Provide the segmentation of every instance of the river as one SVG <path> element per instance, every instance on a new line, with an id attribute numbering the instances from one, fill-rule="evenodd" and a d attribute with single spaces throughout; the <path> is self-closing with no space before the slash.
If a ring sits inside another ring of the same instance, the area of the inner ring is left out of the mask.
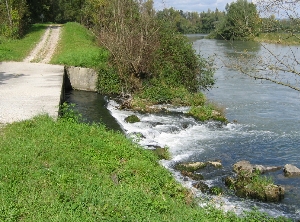
<path id="1" fill-rule="evenodd" d="M 247 160 L 254 164 L 273 166 L 283 166 L 287 164 L 292 164 L 300 168 L 300 92 L 270 82 L 254 80 L 232 69 L 228 68 L 224 64 L 228 57 L 236 55 L 245 50 L 250 51 L 254 56 L 264 55 L 264 48 L 257 43 L 239 42 L 232 43 L 223 41 L 203 39 L 202 35 L 191 35 L 190 37 L 196 50 L 205 57 L 214 56 L 216 65 L 216 86 L 206 93 L 207 98 L 223 107 L 226 111 L 226 116 L 231 123 L 224 126 L 211 122 L 202 123 L 184 115 L 188 107 L 172 108 L 173 114 L 142 114 L 116 109 L 117 105 L 113 100 L 107 101 L 102 97 L 94 93 L 71 92 L 68 97 L 70 101 L 77 104 L 80 112 L 85 116 L 91 115 L 85 112 L 86 106 L 93 113 L 101 107 L 106 107 L 110 111 L 111 117 L 104 108 L 105 117 L 96 116 L 93 121 L 105 120 L 111 125 L 107 128 L 114 128 L 117 121 L 128 136 L 132 136 L 143 146 L 147 149 L 158 146 L 163 147 L 167 146 L 172 156 L 172 160 L 162 160 L 161 164 L 171 171 L 176 179 L 187 187 L 192 188 L 193 181 L 182 176 L 174 169 L 174 165 L 179 162 L 194 161 L 205 161 L 218 159 L 222 161 L 223 168 L 221 173 L 214 173 L 205 175 L 206 183 L 210 186 L 216 185 L 225 188 L 223 180 L 225 175 L 232 175 L 232 166 L 236 161 Z M 228 192 L 221 196 L 207 196 L 198 191 L 194 192 L 199 198 L 212 200 L 225 210 L 232 210 L 238 213 L 255 208 L 274 216 L 284 216 L 295 219 L 300 219 L 300 178 L 286 178 L 281 170 L 266 175 L 273 177 L 275 184 L 285 185 L 286 193 L 284 200 L 279 203 L 263 203 L 258 201 L 241 199 Z M 136 114 L 142 121 L 134 124 L 125 123 L 124 119 L 131 114 Z M 283 46 L 269 45 L 279 52 L 287 52 L 289 48 Z M 85 101 L 92 101 L 97 105 L 93 107 Z M 75 96 L 80 93 L 80 99 Z M 296 56 L 300 56 L 300 51 Z M 91 99 L 89 95 L 94 95 Z"/>

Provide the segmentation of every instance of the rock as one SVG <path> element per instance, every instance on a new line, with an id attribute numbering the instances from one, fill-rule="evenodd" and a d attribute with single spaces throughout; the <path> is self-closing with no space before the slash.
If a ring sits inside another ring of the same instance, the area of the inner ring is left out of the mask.
<path id="1" fill-rule="evenodd" d="M 270 184 L 260 188 L 261 189 L 253 189 L 253 188 L 250 183 L 249 185 L 246 186 L 238 189 L 236 191 L 236 195 L 240 197 L 246 198 L 255 199 L 267 202 L 277 202 L 281 201 L 284 197 L 285 189 L 281 186 Z"/>
<path id="2" fill-rule="evenodd" d="M 254 165 L 253 168 L 253 170 L 257 170 L 261 173 L 264 174 L 262 173 L 271 172 L 277 171 L 283 168 L 281 167 L 283 166 L 272 166 L 266 167 L 262 165 Z"/>
<path id="3" fill-rule="evenodd" d="M 279 166 L 269 166 L 257 165 L 253 165 L 248 161 L 242 160 L 244 161 L 240 161 L 235 164 L 234 164 L 233 168 L 234 172 L 239 173 L 241 171 L 248 172 L 246 173 L 251 173 L 257 170 L 262 174 L 267 172 L 271 172 L 279 170 L 283 167 Z"/>
<path id="4" fill-rule="evenodd" d="M 284 187 L 276 185 L 270 184 L 264 188 L 265 196 L 265 201 L 270 202 L 277 202 L 281 201 L 284 197 L 285 190 Z"/>
<path id="5" fill-rule="evenodd" d="M 140 122 L 140 120 L 136 115 L 133 115 L 126 117 L 125 120 L 127 123 L 133 123 Z"/>
<path id="6" fill-rule="evenodd" d="M 217 168 L 221 168 L 222 167 L 222 163 L 217 161 L 208 161 L 207 164 L 211 165 Z"/>
<path id="7" fill-rule="evenodd" d="M 285 176 L 289 177 L 296 176 L 300 176 L 300 169 L 295 166 L 290 164 L 286 164 L 284 167 L 283 171 L 284 171 Z"/>
<path id="8" fill-rule="evenodd" d="M 233 167 L 233 171 L 237 173 L 240 173 L 241 171 L 245 171 L 243 172 L 251 174 L 253 170 L 253 165 L 248 161 L 242 160 L 244 161 L 240 161 L 234 164 Z"/>
<path id="9" fill-rule="evenodd" d="M 226 177 L 225 182 L 226 186 L 230 187 L 230 188 L 235 190 L 236 195 L 244 198 L 257 199 L 262 201 L 271 202 L 276 202 L 281 201 L 284 197 L 285 189 L 281 186 L 273 184 L 270 180 L 264 178 L 259 174 L 267 172 L 274 171 L 281 169 L 283 167 L 278 167 L 274 166 L 270 167 L 266 167 L 261 165 L 253 165 L 248 161 L 240 161 L 233 165 L 233 169 L 237 174 L 236 178 Z"/>
<path id="10" fill-rule="evenodd" d="M 190 162 L 188 163 L 180 163 L 175 166 L 175 167 L 177 170 L 184 171 L 193 172 L 203 168 L 206 167 L 207 164 L 203 162 Z"/>
<path id="11" fill-rule="evenodd" d="M 198 174 L 191 172 L 185 171 L 181 171 L 181 173 L 182 175 L 190 178 L 194 180 L 202 180 L 203 178 L 204 177 L 200 174 Z"/>
<path id="12" fill-rule="evenodd" d="M 209 190 L 209 186 L 203 182 L 201 181 L 198 182 L 194 184 L 193 183 L 193 187 L 194 187 L 199 190 L 203 193 L 205 193 Z"/>
<path id="13" fill-rule="evenodd" d="M 231 177 L 229 177 L 229 176 L 225 178 L 225 185 L 230 188 L 233 188 L 235 184 L 236 181 Z"/>

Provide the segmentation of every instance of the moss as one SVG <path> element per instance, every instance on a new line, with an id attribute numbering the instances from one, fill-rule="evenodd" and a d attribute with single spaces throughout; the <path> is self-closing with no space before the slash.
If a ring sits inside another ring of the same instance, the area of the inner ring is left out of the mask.
<path id="1" fill-rule="evenodd" d="M 133 115 L 126 117 L 125 120 L 127 123 L 133 123 L 140 122 L 140 120 L 136 115 Z"/>

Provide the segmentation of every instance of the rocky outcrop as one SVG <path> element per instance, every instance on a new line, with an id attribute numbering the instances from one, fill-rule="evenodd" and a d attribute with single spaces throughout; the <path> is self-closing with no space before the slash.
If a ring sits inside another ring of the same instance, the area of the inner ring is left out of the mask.
<path id="1" fill-rule="evenodd" d="M 286 164 L 284 167 L 283 171 L 284 171 L 285 176 L 289 177 L 300 176 L 300 169 L 295 166 L 290 164 Z"/>
<path id="2" fill-rule="evenodd" d="M 233 171 L 237 173 L 240 173 L 238 172 L 243 171 L 247 173 L 252 173 L 256 171 L 260 171 L 258 172 L 263 173 L 275 171 L 282 169 L 282 166 L 272 166 L 254 165 L 252 164 L 248 161 L 243 160 L 238 162 L 233 165 Z"/>
<path id="3" fill-rule="evenodd" d="M 233 169 L 237 174 L 236 178 L 228 177 L 225 180 L 225 184 L 231 189 L 235 190 L 236 195 L 244 198 L 257 199 L 262 201 L 271 202 L 276 202 L 281 201 L 284 197 L 285 190 L 283 186 L 273 184 L 273 182 L 267 178 L 260 175 L 262 173 L 273 171 L 276 171 L 282 168 L 277 166 L 271 167 L 267 167 L 260 165 L 253 165 L 248 161 L 242 160 L 244 161 L 240 161 L 233 165 Z"/>

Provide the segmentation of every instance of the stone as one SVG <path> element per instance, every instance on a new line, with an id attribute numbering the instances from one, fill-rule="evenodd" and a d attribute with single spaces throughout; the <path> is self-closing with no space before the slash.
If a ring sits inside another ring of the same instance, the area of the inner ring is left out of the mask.
<path id="1" fill-rule="evenodd" d="M 207 164 L 211 165 L 217 168 L 221 168 L 222 167 L 222 163 L 221 163 L 217 161 L 208 161 Z"/>
<path id="2" fill-rule="evenodd" d="M 193 183 L 193 187 L 194 187 L 199 190 L 203 193 L 205 193 L 209 190 L 209 186 L 203 182 L 201 181 L 198 182 L 194 184 Z"/>
<path id="3" fill-rule="evenodd" d="M 125 121 L 128 123 L 133 123 L 140 122 L 139 116 L 138 118 L 136 115 L 131 115 L 127 117 L 126 116 Z"/>
<path id="4" fill-rule="evenodd" d="M 257 165 L 253 165 L 248 161 L 242 160 L 244 161 L 240 161 L 235 164 L 234 164 L 233 168 L 234 172 L 239 173 L 241 171 L 248 172 L 246 173 L 251 173 L 257 170 L 262 174 L 268 172 L 273 172 L 282 169 L 282 166 L 269 166 Z"/>
<path id="5" fill-rule="evenodd" d="M 277 171 L 283 168 L 281 167 L 283 166 L 268 166 L 268 167 L 261 165 L 254 165 L 253 168 L 255 170 L 260 170 L 258 171 L 262 174 L 264 173 Z"/>
<path id="6" fill-rule="evenodd" d="M 204 177 L 200 174 L 198 174 L 191 172 L 185 171 L 181 171 L 181 174 L 184 176 L 191 178 L 193 180 L 202 180 L 203 178 Z"/>
<path id="7" fill-rule="evenodd" d="M 300 176 L 300 169 L 295 166 L 291 164 L 287 164 L 285 165 L 283 170 L 286 177 L 289 177 Z"/>
<path id="8" fill-rule="evenodd" d="M 252 173 L 253 169 L 253 165 L 248 161 L 242 160 L 244 161 L 240 161 L 234 164 L 233 167 L 233 171 L 237 173 L 241 172 L 242 171 L 246 172 L 247 173 Z"/>
<path id="9" fill-rule="evenodd" d="M 265 196 L 265 201 L 270 202 L 277 202 L 281 201 L 284 197 L 285 191 L 284 187 L 272 184 L 270 184 L 264 188 Z"/>
<path id="10" fill-rule="evenodd" d="M 187 163 L 180 163 L 175 166 L 176 169 L 179 170 L 183 170 L 191 172 L 193 172 L 203 168 L 206 167 L 207 164 L 203 162 L 191 162 Z"/>

